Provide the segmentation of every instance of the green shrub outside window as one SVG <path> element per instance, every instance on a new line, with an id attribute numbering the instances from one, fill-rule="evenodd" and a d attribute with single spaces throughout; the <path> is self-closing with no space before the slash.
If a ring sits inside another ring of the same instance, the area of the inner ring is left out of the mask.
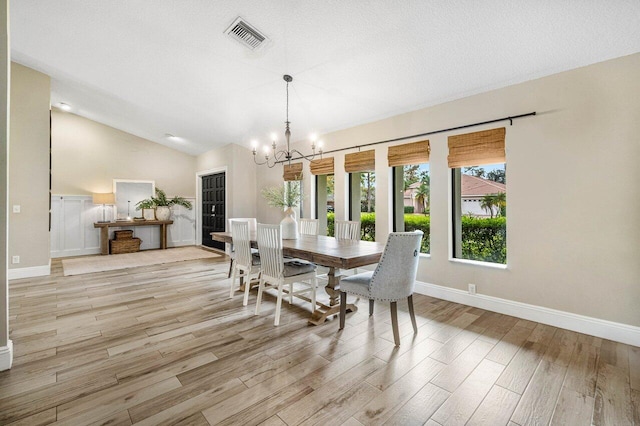
<path id="1" fill-rule="evenodd" d="M 486 218 L 479 218 L 463 216 L 461 219 L 462 223 L 462 255 L 464 259 L 506 264 L 506 217 Z"/>
<path id="2" fill-rule="evenodd" d="M 506 217 L 488 218 L 476 218 L 463 216 L 462 221 L 462 252 L 465 259 L 499 263 L 506 263 Z M 430 253 L 430 238 L 426 238 L 430 235 L 430 216 L 406 214 L 405 219 L 405 231 L 421 230 L 425 235 L 422 241 L 421 253 Z M 375 213 L 362 213 L 361 217 L 362 229 L 362 239 L 368 241 L 375 241 Z M 335 213 L 327 213 L 328 236 L 334 236 L 334 227 Z"/>

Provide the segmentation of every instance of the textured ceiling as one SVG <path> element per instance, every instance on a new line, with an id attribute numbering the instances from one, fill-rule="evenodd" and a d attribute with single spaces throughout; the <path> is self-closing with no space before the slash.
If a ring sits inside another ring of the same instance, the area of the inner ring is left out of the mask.
<path id="1" fill-rule="evenodd" d="M 469 95 L 640 51 L 640 0 L 437 1 L 433 0 L 286 0 L 260 1 L 238 0 L 20 0 L 11 2 L 11 43 L 13 60 L 48 74 L 52 79 L 51 105 L 63 102 L 72 106 L 72 112 L 194 155 L 232 142 L 248 146 L 254 138 L 266 143 L 272 131 L 283 137 L 285 114 L 285 85 L 281 75 L 288 73 L 295 79 L 290 87 L 290 115 L 293 141 L 304 140 L 311 132 L 325 133 Z M 270 38 L 269 44 L 259 52 L 252 52 L 222 33 L 240 15 Z M 179 141 L 165 138 L 167 133 L 181 137 Z"/>

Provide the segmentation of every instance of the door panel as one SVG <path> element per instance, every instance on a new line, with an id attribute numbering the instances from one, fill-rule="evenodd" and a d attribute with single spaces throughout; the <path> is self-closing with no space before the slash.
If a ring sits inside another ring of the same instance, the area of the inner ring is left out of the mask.
<path id="1" fill-rule="evenodd" d="M 225 173 L 218 173 L 213 175 L 203 176 L 202 180 L 202 244 L 208 247 L 224 250 L 224 243 L 213 241 L 210 235 L 211 232 L 221 232 L 225 231 L 226 212 L 225 209 Z"/>

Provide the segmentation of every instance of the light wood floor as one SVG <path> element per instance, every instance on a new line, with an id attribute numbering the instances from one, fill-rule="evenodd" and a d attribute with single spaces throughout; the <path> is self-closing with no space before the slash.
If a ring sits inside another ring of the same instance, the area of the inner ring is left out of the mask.
<path id="1" fill-rule="evenodd" d="M 419 295 L 414 296 L 420 331 L 414 338 L 404 303 L 400 305 L 401 348 L 394 348 L 387 307 L 377 303 L 375 316 L 369 318 L 366 300 L 360 302 L 360 311 L 347 317 L 347 327 L 339 333 L 337 319 L 317 327 L 307 325 L 309 305 L 301 300 L 283 307 L 281 326 L 273 327 L 274 297 L 266 297 L 261 316 L 253 316 L 254 292 L 248 308 L 243 307 L 240 293 L 228 299 L 227 261 L 218 259 L 186 262 L 64 278 L 59 261 L 53 261 L 51 276 L 10 282 L 10 326 L 15 352 L 14 368 L 0 374 L 0 424 L 41 425 L 55 423 L 74 425 L 177 424 L 358 425 L 362 424 L 495 425 L 625 425 L 640 424 L 640 348 L 617 343 Z"/>

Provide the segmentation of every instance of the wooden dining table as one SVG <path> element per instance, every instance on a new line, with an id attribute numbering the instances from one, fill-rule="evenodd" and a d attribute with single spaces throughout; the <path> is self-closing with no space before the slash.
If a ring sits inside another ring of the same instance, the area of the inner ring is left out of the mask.
<path id="1" fill-rule="evenodd" d="M 340 294 L 339 285 L 343 270 L 351 269 L 378 263 L 384 249 L 384 243 L 377 242 L 346 240 L 326 236 L 300 235 L 298 239 L 292 240 L 283 240 L 283 255 L 291 257 L 306 260 L 325 267 L 329 268 L 328 277 L 328 283 L 325 290 L 329 296 L 329 306 L 318 302 L 317 306 L 309 320 L 311 324 L 318 325 L 323 323 L 328 317 L 339 313 L 339 298 Z M 233 240 L 230 232 L 212 232 L 211 236 L 213 240 L 231 244 Z M 347 304 L 347 310 L 355 312 L 358 307 L 354 304 Z M 252 232 L 250 236 L 253 245 L 257 244 L 256 233 Z"/>

